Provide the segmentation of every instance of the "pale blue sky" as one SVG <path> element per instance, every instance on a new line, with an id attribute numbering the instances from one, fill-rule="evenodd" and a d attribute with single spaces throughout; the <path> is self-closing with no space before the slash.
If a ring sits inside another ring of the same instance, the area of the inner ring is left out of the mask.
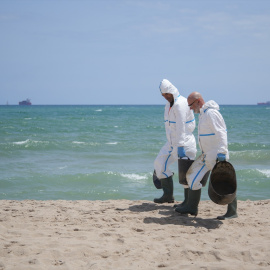
<path id="1" fill-rule="evenodd" d="M 21 100 L 30 98 L 33 104 L 162 104 L 166 101 L 161 97 L 158 86 L 163 77 L 170 80 L 179 90 L 182 95 L 187 97 L 192 91 L 200 91 L 206 100 L 213 99 L 220 104 L 253 104 L 270 99 L 270 0 L 215 0 L 211 1 L 179 0 L 166 0 L 162 1 L 146 0 L 93 0 L 85 1 L 35 0 L 30 1 L 0 0 L 0 104 L 17 104 Z"/>

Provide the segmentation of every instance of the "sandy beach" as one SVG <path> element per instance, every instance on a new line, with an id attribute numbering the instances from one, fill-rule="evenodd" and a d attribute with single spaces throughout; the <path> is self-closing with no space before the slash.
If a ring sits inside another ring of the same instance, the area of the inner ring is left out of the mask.
<path id="1" fill-rule="evenodd" d="M 182 216 L 174 211 L 171 204 L 157 205 L 149 201 L 109 200 L 105 201 L 38 201 L 28 200 L 20 201 L 2 200 L 0 212 L 0 269 L 73 269 L 214 269 L 251 269 L 270 269 L 270 221 L 269 216 L 270 200 L 254 201 L 238 201 L 238 218 L 224 221 L 218 221 L 215 217 L 226 212 L 226 206 L 219 206 L 210 201 L 201 201 L 199 207 L 199 213 L 196 218 L 189 216 Z"/>

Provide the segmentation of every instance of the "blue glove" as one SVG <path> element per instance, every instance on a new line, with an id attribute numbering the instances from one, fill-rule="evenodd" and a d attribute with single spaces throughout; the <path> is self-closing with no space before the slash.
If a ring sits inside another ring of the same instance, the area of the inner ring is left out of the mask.
<path id="1" fill-rule="evenodd" d="M 186 155 L 184 147 L 178 147 L 178 157 L 181 158 L 186 157 Z"/>
<path id="2" fill-rule="evenodd" d="M 226 155 L 222 153 L 218 153 L 217 156 L 218 161 L 226 161 Z"/>

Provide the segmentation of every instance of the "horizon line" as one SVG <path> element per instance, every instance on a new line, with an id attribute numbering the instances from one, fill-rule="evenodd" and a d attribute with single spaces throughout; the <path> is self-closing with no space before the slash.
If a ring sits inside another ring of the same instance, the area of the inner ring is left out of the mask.
<path id="1" fill-rule="evenodd" d="M 164 106 L 167 104 L 34 104 L 28 105 L 10 104 L 0 104 L 0 106 L 19 106 L 23 107 L 40 106 Z M 253 103 L 254 104 L 218 104 L 221 106 L 247 106 L 254 105 L 258 106 L 258 105 Z M 267 104 L 264 104 L 260 105 L 259 106 L 260 106 L 269 105 Z"/>

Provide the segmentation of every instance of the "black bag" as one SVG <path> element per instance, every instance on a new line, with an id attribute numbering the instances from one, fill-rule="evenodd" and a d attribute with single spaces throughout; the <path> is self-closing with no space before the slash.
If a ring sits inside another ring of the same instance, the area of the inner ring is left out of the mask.
<path id="1" fill-rule="evenodd" d="M 194 160 L 186 159 L 178 159 L 178 169 L 179 179 L 179 183 L 183 185 L 188 185 L 186 178 L 186 174 L 191 165 L 193 164 Z M 201 181 L 202 186 L 204 187 L 206 185 L 210 172 L 209 170 L 204 176 Z"/>

